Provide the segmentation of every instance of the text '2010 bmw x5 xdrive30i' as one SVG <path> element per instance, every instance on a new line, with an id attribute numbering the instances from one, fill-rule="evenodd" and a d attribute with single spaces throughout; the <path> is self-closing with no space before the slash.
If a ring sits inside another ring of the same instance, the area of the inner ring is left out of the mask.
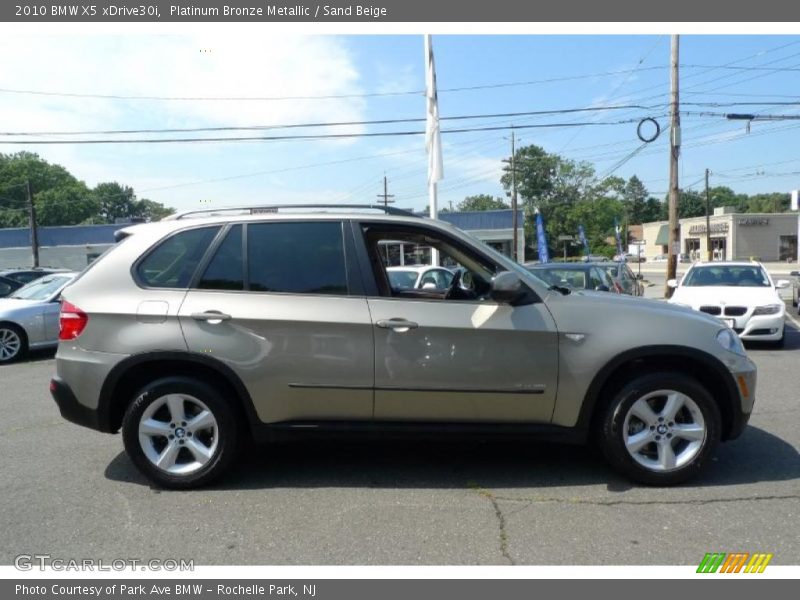
<path id="1" fill-rule="evenodd" d="M 738 437 L 746 425 L 754 403 L 756 371 L 735 334 L 714 317 L 661 302 L 569 290 L 547 284 L 517 264 L 450 225 L 389 209 L 377 214 L 364 207 L 285 212 L 241 209 L 179 216 L 160 222 L 133 226 L 120 232 L 124 239 L 63 291 L 59 350 L 51 390 L 64 418 L 107 433 L 120 430 L 130 459 L 153 483 L 182 489 L 207 483 L 227 469 L 244 439 L 264 440 L 293 431 L 427 431 L 510 434 L 568 441 L 595 441 L 611 465 L 635 481 L 658 485 L 674 484 L 695 475 L 710 459 L 719 441 Z M 456 273 L 447 289 L 393 289 L 386 270 L 400 243 L 424 249 Z"/>

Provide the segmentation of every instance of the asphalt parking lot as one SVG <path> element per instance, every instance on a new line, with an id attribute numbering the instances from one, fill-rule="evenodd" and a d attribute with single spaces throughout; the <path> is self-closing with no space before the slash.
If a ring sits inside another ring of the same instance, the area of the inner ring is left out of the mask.
<path id="1" fill-rule="evenodd" d="M 706 552 L 771 552 L 774 564 L 800 563 L 800 412 L 798 402 L 800 332 L 789 323 L 785 350 L 750 349 L 759 369 L 758 398 L 750 426 L 741 439 L 722 445 L 703 478 L 678 488 L 656 489 L 633 485 L 615 474 L 588 448 L 546 444 L 479 442 L 296 443 L 266 446 L 248 454 L 230 476 L 212 488 L 188 492 L 166 492 L 151 488 L 122 452 L 121 437 L 93 432 L 63 421 L 48 393 L 48 380 L 54 368 L 52 353 L 39 354 L 26 362 L 0 367 L 0 453 L 3 465 L 0 492 L 1 564 L 10 564 L 17 554 L 48 554 L 65 559 L 168 558 L 194 559 L 196 564 L 561 564 L 697 564 Z"/>

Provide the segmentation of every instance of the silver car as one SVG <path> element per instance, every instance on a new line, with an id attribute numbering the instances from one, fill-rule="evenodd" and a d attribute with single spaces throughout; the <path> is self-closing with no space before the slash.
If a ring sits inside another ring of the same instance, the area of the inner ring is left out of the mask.
<path id="1" fill-rule="evenodd" d="M 58 343 L 60 292 L 76 277 L 77 273 L 65 272 L 39 278 L 18 289 L 10 295 L 0 300 L 0 363 L 6 363 L 21 358 L 30 350 L 54 346 Z"/>
<path id="2" fill-rule="evenodd" d="M 84 271 L 63 293 L 60 341 L 51 391 L 65 419 L 105 432 L 121 431 L 126 453 L 142 473 L 157 485 L 181 489 L 205 484 L 225 472 L 246 440 L 262 441 L 309 432 L 370 433 L 421 432 L 491 434 L 582 443 L 593 439 L 611 465 L 631 479 L 653 485 L 673 485 L 697 474 L 710 462 L 719 441 L 738 438 L 749 419 L 755 397 L 756 370 L 735 334 L 715 317 L 655 301 L 554 286 L 450 224 L 383 207 L 324 207 L 324 211 L 308 212 L 309 207 L 260 207 L 186 214 L 155 223 L 131 226 L 119 233 L 123 240 Z M 440 264 L 457 265 L 450 285 L 442 289 L 394 289 L 388 276 L 387 241 L 435 249 Z"/>

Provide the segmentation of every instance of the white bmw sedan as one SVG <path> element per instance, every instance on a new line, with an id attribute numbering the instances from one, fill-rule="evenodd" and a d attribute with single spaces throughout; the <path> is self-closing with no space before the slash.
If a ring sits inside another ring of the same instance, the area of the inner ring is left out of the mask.
<path id="1" fill-rule="evenodd" d="M 769 342 L 779 347 L 784 343 L 784 331 L 785 305 L 777 290 L 790 286 L 789 280 L 773 281 L 762 265 L 756 262 L 728 262 L 694 263 L 679 282 L 672 278 L 666 284 L 676 289 L 669 302 L 678 305 L 686 306 L 718 317 L 744 340 Z"/>

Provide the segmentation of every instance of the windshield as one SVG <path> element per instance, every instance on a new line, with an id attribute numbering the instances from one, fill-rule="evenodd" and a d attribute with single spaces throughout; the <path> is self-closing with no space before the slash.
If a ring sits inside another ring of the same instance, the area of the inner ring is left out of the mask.
<path id="1" fill-rule="evenodd" d="M 688 287 L 725 286 L 754 287 L 772 287 L 766 272 L 761 267 L 745 265 L 712 265 L 710 266 L 696 267 L 688 273 L 682 285 Z"/>
<path id="2" fill-rule="evenodd" d="M 413 289 L 416 283 L 417 277 L 417 273 L 414 271 L 409 271 L 389 270 L 387 272 L 390 282 L 391 287 L 394 289 Z"/>
<path id="3" fill-rule="evenodd" d="M 10 298 L 30 300 L 44 300 L 50 297 L 62 286 L 72 278 L 71 276 L 59 275 L 40 278 L 18 289 Z"/>
<path id="4" fill-rule="evenodd" d="M 555 267 L 550 268 L 536 268 L 531 270 L 532 273 L 551 285 L 564 286 L 576 289 L 585 289 L 588 287 L 586 274 L 583 270 L 571 269 L 566 269 Z"/>

